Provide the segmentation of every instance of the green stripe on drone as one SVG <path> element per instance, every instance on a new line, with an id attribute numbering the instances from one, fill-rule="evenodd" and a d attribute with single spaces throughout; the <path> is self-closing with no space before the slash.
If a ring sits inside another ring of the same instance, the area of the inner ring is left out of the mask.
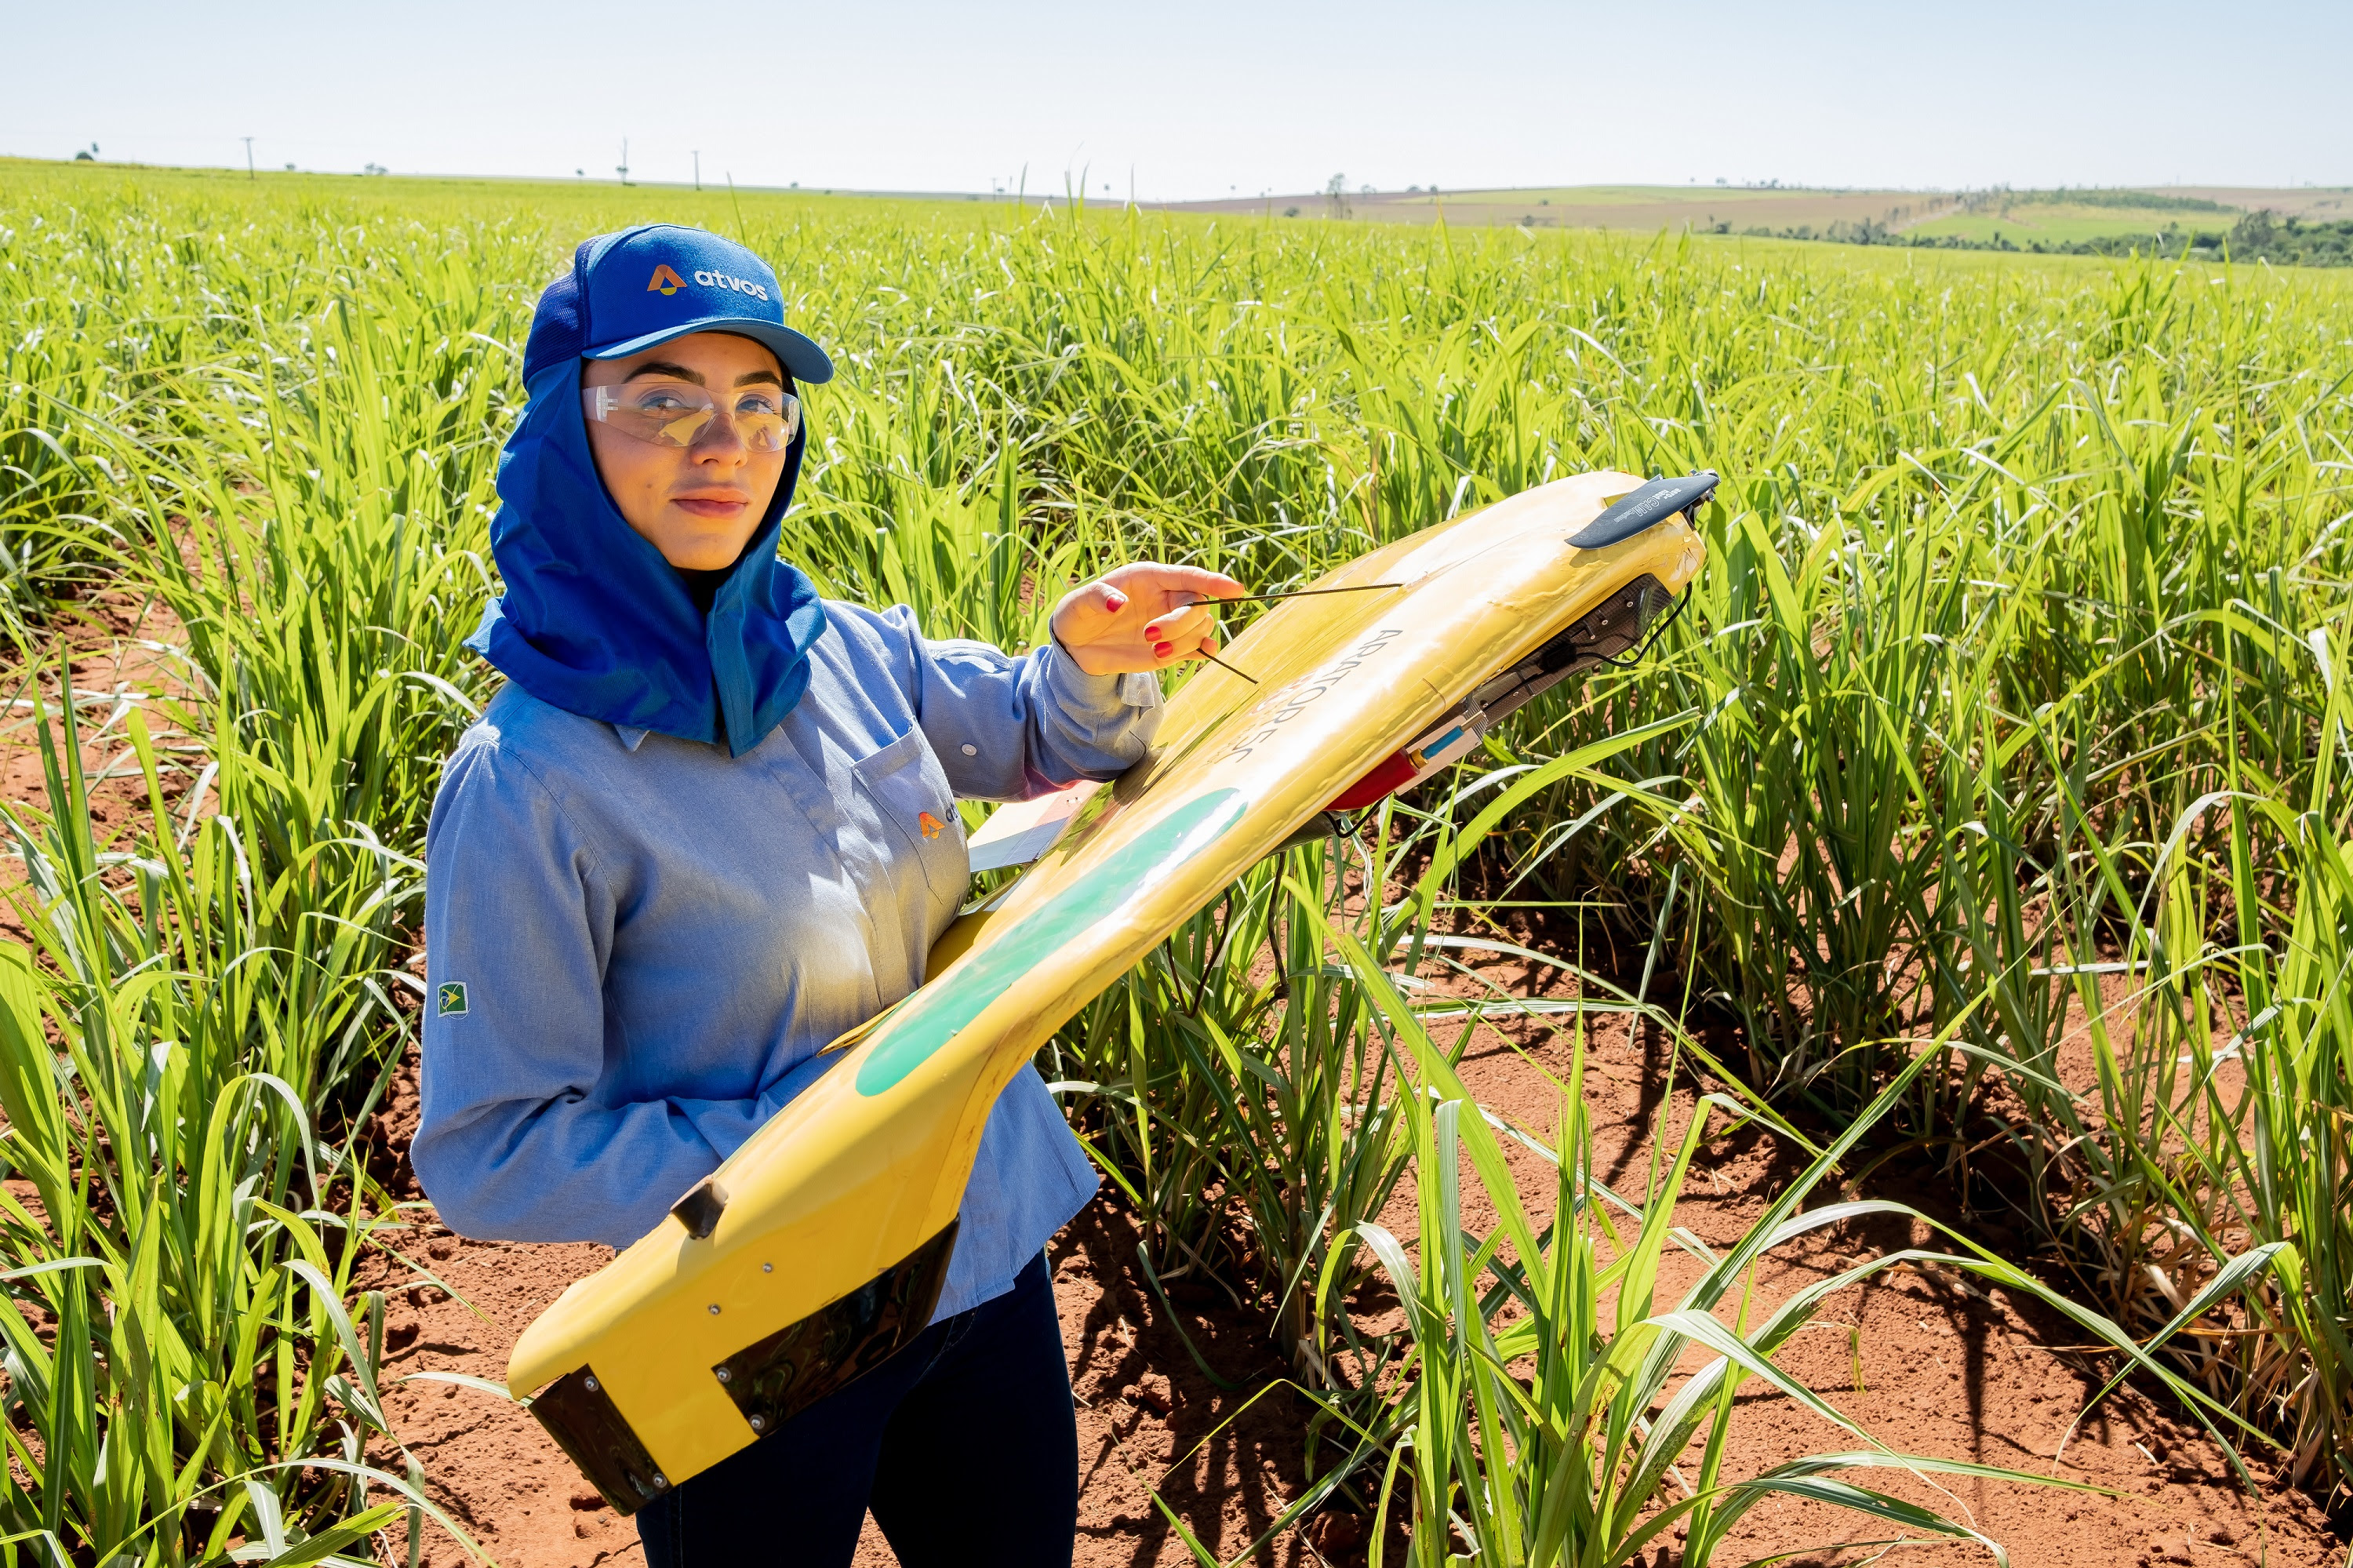
<path id="1" fill-rule="evenodd" d="M 918 991 L 861 1064 L 855 1083 L 860 1093 L 871 1097 L 892 1089 L 1045 958 L 1114 912 L 1147 880 L 1174 871 L 1208 848 L 1243 817 L 1247 803 L 1238 789 L 1228 788 L 1211 791 L 1177 808 L 978 952 L 953 977 Z"/>

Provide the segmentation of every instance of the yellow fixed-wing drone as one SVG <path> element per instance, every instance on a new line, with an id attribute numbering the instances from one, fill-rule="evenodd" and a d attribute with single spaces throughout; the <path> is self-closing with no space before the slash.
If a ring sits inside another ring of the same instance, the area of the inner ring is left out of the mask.
<path id="1" fill-rule="evenodd" d="M 955 924 L 932 953 L 925 985 L 828 1048 L 838 1059 L 647 1235 L 554 1303 L 515 1346 L 507 1380 L 607 1499 L 624 1514 L 745 1446 L 888 1356 L 928 1324 L 953 1247 L 956 1215 L 987 1117 L 999 1092 L 1051 1033 L 1247 868 L 1272 851 L 1444 766 L 1474 747 L 1490 725 L 1560 680 L 1632 653 L 1699 570 L 1705 549 L 1689 517 L 1714 493 L 1715 474 L 1652 481 L 1603 471 L 1553 482 L 1382 548 L 1343 567 L 1266 613 L 1171 700 L 1154 753 L 1111 786 L 1072 791 L 975 844 L 1039 862 L 1001 895 Z"/>

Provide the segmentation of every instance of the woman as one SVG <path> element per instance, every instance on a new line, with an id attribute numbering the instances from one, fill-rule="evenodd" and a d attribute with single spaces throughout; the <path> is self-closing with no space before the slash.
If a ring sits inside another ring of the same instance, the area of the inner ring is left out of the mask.
<path id="1" fill-rule="evenodd" d="M 926 641 L 911 613 L 825 601 L 776 548 L 807 440 L 796 388 L 831 376 L 825 352 L 785 324 L 776 274 L 744 248 L 699 230 L 656 225 L 588 240 L 539 302 L 523 359 L 529 407 L 502 461 L 492 546 L 506 588 L 470 642 L 509 678 L 448 763 L 427 833 L 428 991 L 416 1170 L 447 1224 L 472 1236 L 628 1245 L 829 1062 L 818 1049 L 922 983 L 926 953 L 964 899 L 968 874 L 955 798 L 1018 799 L 1076 779 L 1112 777 L 1144 755 L 1158 717 L 1156 670 L 1218 647 L 1205 598 L 1243 591 L 1220 574 L 1147 564 L 1121 567 L 1060 601 L 1049 645 L 1018 659 L 976 642 Z M 1043 1245 L 1092 1195 L 1096 1177 L 1034 1070 L 1007 1088 L 987 1123 L 934 1322 L 899 1356 L 638 1513 L 649 1562 L 848 1563 L 870 1504 L 903 1564 L 1069 1563 L 1075 1519 L 1077 1443 Z"/>

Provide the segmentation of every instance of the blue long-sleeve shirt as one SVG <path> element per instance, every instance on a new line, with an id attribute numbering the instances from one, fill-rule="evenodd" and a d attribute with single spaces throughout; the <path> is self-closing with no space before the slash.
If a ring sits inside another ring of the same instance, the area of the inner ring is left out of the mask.
<path id="1" fill-rule="evenodd" d="M 411 1159 L 445 1222 L 464 1234 L 513 1240 L 634 1242 L 809 1080 L 795 1071 L 831 1040 L 920 986 L 929 948 L 955 915 L 967 887 L 966 853 L 955 798 L 1020 799 L 1082 777 L 1109 778 L 1143 755 L 1159 717 L 1155 678 L 1088 676 L 1055 644 L 1016 659 L 978 642 L 925 641 L 903 607 L 881 613 L 828 601 L 807 692 L 781 726 L 746 754 L 577 716 L 508 684 L 463 737 L 446 768 L 428 826 L 422 1117 Z M 996 1296 L 1093 1192 L 1097 1177 L 1035 1070 L 1024 1069 L 997 1099 L 981 1141 L 938 1314 L 945 1317 Z"/>

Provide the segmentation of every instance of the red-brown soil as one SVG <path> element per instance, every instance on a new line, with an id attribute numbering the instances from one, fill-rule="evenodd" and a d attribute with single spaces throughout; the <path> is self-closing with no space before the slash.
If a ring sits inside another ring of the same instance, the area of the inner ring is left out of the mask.
<path id="1" fill-rule="evenodd" d="M 2084 1414 L 2084 1404 L 2104 1386 L 2113 1361 L 2081 1351 L 2089 1336 L 2052 1310 L 1956 1272 L 1900 1270 L 1835 1297 L 1776 1360 L 1799 1380 L 1892 1448 L 2002 1467 L 2108 1488 L 2112 1497 L 1971 1479 L 1936 1489 L 1901 1472 L 1874 1471 L 1849 1478 L 1938 1510 L 2004 1544 L 2019 1564 L 2135 1565 L 2168 1561 L 2331 1564 L 2344 1558 L 2308 1497 L 2269 1483 L 2269 1465 L 2253 1465 L 2267 1489 L 2250 1500 L 2232 1484 L 2222 1455 L 2194 1426 L 2130 1386 Z M 1594 1118 L 1597 1174 L 1628 1197 L 1640 1199 L 1653 1149 L 1646 1126 L 1678 1144 L 1696 1097 L 1688 1080 L 1662 1084 L 1664 1042 L 1619 1026 L 1598 1032 L 1589 1052 L 1585 1098 Z M 1728 1247 L 1804 1164 L 1763 1132 L 1741 1130 L 1705 1144 L 1673 1217 L 1712 1246 Z M 1957 1250 L 1918 1222 L 1876 1221 L 1815 1233 L 1777 1250 L 1757 1274 L 1755 1319 L 1802 1287 L 1863 1259 L 1908 1246 Z M 1464 1081 L 1487 1109 L 1548 1139 L 1560 1113 L 1552 1077 L 1566 1078 L 1570 1054 L 1565 1040 L 1521 1046 L 1482 1040 L 1464 1064 Z M 1751 1382 L 1734 1424 L 1726 1478 L 1751 1475 L 1790 1458 L 1862 1446 L 1789 1401 Z M 1717 1560 L 1732 1564 L 1817 1543 L 1869 1539 L 1887 1531 L 1824 1505 L 1783 1500 L 1759 1505 Z M 1933 1179 L 1875 1180 L 1868 1193 L 1948 1218 L 1951 1203 Z M 1657 1293 L 1662 1308 L 1702 1273 L 1701 1264 L 1670 1248 Z M 1551 1171 L 1532 1152 L 1513 1151 L 1523 1193 L 1547 1191 Z M 1483 1234 L 1491 1209 L 1466 1174 L 1465 1224 Z M 1798 1562 L 1862 1562 L 1862 1552 Z M 1843 1195 L 1824 1187 L 1810 1208 Z"/>
<path id="2" fill-rule="evenodd" d="M 184 821 L 192 804 L 185 797 L 197 769 L 179 766 L 187 739 L 175 732 L 157 700 L 183 700 L 191 690 L 186 668 L 174 653 L 186 641 L 177 619 L 165 606 L 126 588 L 110 587 L 58 607 L 52 650 L 38 665 L 0 674 L 0 698 L 8 705 L 0 716 L 0 800 L 47 809 L 47 798 L 37 717 L 44 717 L 55 754 L 63 762 L 62 689 L 55 650 L 66 651 L 76 700 L 75 717 L 94 834 L 101 843 L 146 813 L 147 790 L 123 723 L 131 705 L 142 706 L 157 754 L 160 785 L 176 821 Z M 13 855 L 0 863 L 0 894 L 25 879 L 24 863 Z M 13 910 L 0 903 L 0 932 L 21 941 L 25 936 Z"/>

